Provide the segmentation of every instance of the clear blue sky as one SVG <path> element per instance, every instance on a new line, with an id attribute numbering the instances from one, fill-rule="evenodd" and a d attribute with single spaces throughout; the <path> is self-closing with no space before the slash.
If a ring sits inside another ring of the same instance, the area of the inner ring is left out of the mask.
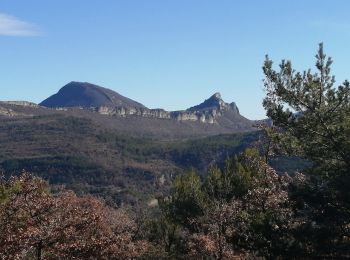
<path id="1" fill-rule="evenodd" d="M 262 88 L 263 74 L 261 68 L 266 53 L 277 63 L 283 58 L 291 59 L 297 69 L 312 67 L 319 42 L 324 42 L 325 50 L 334 60 L 333 71 L 339 82 L 350 77 L 350 1 L 294 0 L 287 1 L 233 0 L 66 0 L 49 1 L 45 0 L 0 0 L 0 100 L 25 100 L 40 102 L 70 81 L 86 81 L 110 88 L 151 108 L 161 107 L 170 110 L 184 109 L 199 103 L 215 92 L 220 92 L 226 102 L 235 101 L 243 115 L 251 119 L 265 118 L 265 113 L 261 104 L 264 94 Z"/>

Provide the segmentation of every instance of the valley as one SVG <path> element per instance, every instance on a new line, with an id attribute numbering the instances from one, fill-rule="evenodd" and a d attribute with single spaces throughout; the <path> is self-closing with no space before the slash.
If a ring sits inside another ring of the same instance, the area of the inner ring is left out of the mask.
<path id="1" fill-rule="evenodd" d="M 60 105 L 56 107 L 47 107 L 28 102 L 0 102 L 1 123 L 0 128 L 0 168 L 7 175 L 18 174 L 24 170 L 44 178 L 54 187 L 64 186 L 80 194 L 91 193 L 102 197 L 112 204 L 147 202 L 157 196 L 168 193 L 172 178 L 192 168 L 203 174 L 211 163 L 222 164 L 227 157 L 241 152 L 257 140 L 259 134 L 253 127 L 253 122 L 241 116 L 234 104 L 226 104 L 217 93 L 204 102 L 185 111 L 165 112 L 171 117 L 162 118 L 145 114 L 131 113 L 130 111 L 140 111 L 153 112 L 139 103 L 113 94 L 115 104 L 100 103 L 101 107 L 93 107 L 102 93 L 97 91 L 98 95 L 93 94 L 87 97 L 81 92 L 79 100 L 85 99 L 93 103 L 85 103 L 87 107 Z M 215 114 L 211 123 L 199 120 L 185 119 L 187 115 L 199 115 L 201 112 L 204 117 Z M 107 108 L 114 113 L 100 113 Z M 130 113 L 119 114 L 115 112 L 123 110 Z M 77 99 L 77 92 L 72 96 Z"/>

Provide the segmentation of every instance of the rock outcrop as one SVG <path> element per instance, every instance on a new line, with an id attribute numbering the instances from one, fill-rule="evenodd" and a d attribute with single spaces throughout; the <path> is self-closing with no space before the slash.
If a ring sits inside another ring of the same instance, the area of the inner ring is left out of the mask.
<path id="1" fill-rule="evenodd" d="M 13 110 L 5 108 L 0 106 L 0 115 L 4 116 L 9 117 L 15 116 L 16 114 Z"/>
<path id="2" fill-rule="evenodd" d="M 29 107 L 38 107 L 38 105 L 32 102 L 24 101 L 3 101 L 1 102 L 6 104 L 20 106 Z"/>
<path id="3" fill-rule="evenodd" d="M 35 104 L 30 102 L 24 101 L 3 101 L 1 102 L 0 103 L 0 116 L 10 117 L 21 116 L 32 116 L 29 114 L 27 115 L 27 114 L 16 111 L 15 107 L 13 106 L 32 107 L 39 107 Z"/>
<path id="4" fill-rule="evenodd" d="M 239 111 L 235 103 L 228 104 L 223 101 L 219 93 L 215 93 L 215 94 L 205 101 L 199 105 L 190 108 L 186 110 L 178 111 L 166 111 L 162 109 L 154 109 L 131 107 L 119 107 L 103 106 L 91 108 L 90 109 L 103 115 L 118 116 L 122 117 L 135 116 L 139 116 L 148 118 L 169 119 L 180 121 L 199 121 L 199 122 L 212 124 L 217 123 L 217 119 L 222 116 L 226 111 L 230 111 L 238 115 L 239 115 Z"/>
<path id="5" fill-rule="evenodd" d="M 150 118 L 165 119 L 169 119 L 179 121 L 199 121 L 203 123 L 214 123 L 215 116 L 217 113 L 213 111 L 205 113 L 201 112 L 194 112 L 185 110 L 183 111 L 166 111 L 162 109 L 147 109 L 116 107 L 110 107 L 104 106 L 102 107 L 94 108 L 90 108 L 90 109 L 99 113 L 103 115 L 118 116 L 122 117 L 135 116 Z"/>
<path id="6" fill-rule="evenodd" d="M 139 103 L 123 96 L 111 90 L 88 83 L 72 82 L 62 88 L 54 95 L 40 103 L 40 105 L 60 110 L 64 109 L 68 109 L 72 107 L 84 109 L 88 109 L 103 115 L 123 117 L 137 117 L 164 119 L 179 121 L 188 121 L 205 123 L 210 124 L 214 124 L 219 123 L 220 118 L 224 118 L 226 123 L 233 124 L 237 122 L 248 125 L 251 124 L 249 120 L 240 115 L 238 108 L 235 103 L 225 103 L 221 97 L 220 93 L 216 93 L 202 103 L 186 110 L 176 111 L 166 111 L 162 109 L 150 109 Z"/>

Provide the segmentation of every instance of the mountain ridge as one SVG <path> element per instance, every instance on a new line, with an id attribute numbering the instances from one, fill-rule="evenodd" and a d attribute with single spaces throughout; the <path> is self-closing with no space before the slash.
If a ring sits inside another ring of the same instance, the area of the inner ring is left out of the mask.
<path id="1" fill-rule="evenodd" d="M 202 171 L 213 161 L 223 161 L 228 155 L 243 151 L 250 143 L 254 142 L 258 133 L 252 126 L 253 122 L 240 115 L 233 105 L 223 101 L 220 94 L 216 93 L 200 104 L 185 110 L 177 111 L 166 111 L 162 109 L 150 109 L 113 91 L 87 83 L 70 82 L 64 91 L 72 87 L 76 89 L 77 85 L 84 85 L 73 95 L 61 95 L 62 103 L 57 103 L 57 107 L 45 107 L 45 101 L 38 105 L 24 101 L 10 101 L 0 102 L 0 143 L 0 171 L 12 174 L 24 169 L 44 178 L 54 185 L 63 185 L 80 192 L 97 194 L 114 203 L 135 203 L 139 200 L 147 200 L 154 197 L 160 192 L 167 192 L 172 177 L 186 169 L 192 167 Z M 72 96 L 78 103 L 72 103 Z M 82 98 L 87 100 L 81 103 Z"/>
<path id="2" fill-rule="evenodd" d="M 54 118 L 57 114 L 65 117 L 84 118 L 91 120 L 98 125 L 102 125 L 108 129 L 133 136 L 142 137 L 148 137 L 158 139 L 174 139 L 193 138 L 224 134 L 255 131 L 255 121 L 250 120 L 241 115 L 235 103 L 227 103 L 223 101 L 220 94 L 216 93 L 198 105 L 189 108 L 185 110 L 173 111 L 167 111 L 163 109 L 150 109 L 135 101 L 121 95 L 111 90 L 88 83 L 80 82 L 72 82 L 65 85 L 63 90 L 67 91 L 73 84 L 73 90 L 78 85 L 83 85 L 78 92 L 80 99 L 88 96 L 88 100 L 84 103 L 85 107 L 79 106 L 67 106 L 73 104 L 72 100 L 68 100 L 76 97 L 78 93 L 72 93 L 75 95 L 62 95 L 62 91 L 57 91 L 61 95 L 62 103 L 57 104 L 57 107 L 45 107 L 44 101 L 37 106 L 33 103 L 22 101 L 0 102 L 0 118 L 33 118 L 33 122 L 36 122 L 38 118 L 43 117 Z M 93 91 L 86 93 L 86 86 L 92 87 Z M 92 99 L 96 93 L 98 98 Z M 83 105 L 79 101 L 76 105 Z M 110 101 L 114 96 L 114 102 Z"/>
<path id="3" fill-rule="evenodd" d="M 52 108 L 61 108 L 80 107 L 92 110 L 100 114 L 105 115 L 124 117 L 137 116 L 149 118 L 166 119 L 181 121 L 197 121 L 203 123 L 218 124 L 219 118 L 229 114 L 228 120 L 231 124 L 237 121 L 243 128 L 247 128 L 251 127 L 251 121 L 240 115 L 238 108 L 234 102 L 230 103 L 224 102 L 219 91 L 198 105 L 189 108 L 185 110 L 171 111 L 167 111 L 163 109 L 150 109 L 138 102 L 123 96 L 112 90 L 89 83 L 85 82 L 73 82 L 67 84 L 63 87 L 55 94 L 44 100 L 39 105 Z"/>

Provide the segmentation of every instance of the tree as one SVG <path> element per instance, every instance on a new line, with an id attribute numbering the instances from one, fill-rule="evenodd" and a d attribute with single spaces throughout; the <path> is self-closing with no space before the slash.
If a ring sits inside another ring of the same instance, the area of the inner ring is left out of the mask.
<path id="1" fill-rule="evenodd" d="M 241 197 L 245 195 L 248 191 L 251 185 L 251 181 L 254 173 L 251 168 L 250 162 L 245 160 L 249 156 L 258 156 L 258 150 L 251 148 L 252 149 L 247 149 L 239 155 L 228 158 L 225 162 L 225 166 L 222 172 L 216 165 L 211 165 L 208 169 L 205 183 L 204 184 L 204 189 L 206 193 L 209 197 L 211 202 L 216 201 L 220 203 L 227 202 Z"/>
<path id="2" fill-rule="evenodd" d="M 317 73 L 313 73 L 309 70 L 302 72 L 295 72 L 290 61 L 283 60 L 279 66 L 279 71 L 273 70 L 273 63 L 267 56 L 263 68 L 265 76 L 264 84 L 267 95 L 263 103 L 269 117 L 273 120 L 273 124 L 283 130 L 283 137 L 280 142 L 286 147 L 290 154 L 304 157 L 312 163 L 307 172 L 310 177 L 309 184 L 295 192 L 293 196 L 303 199 L 303 205 L 300 212 L 310 217 L 309 221 L 304 225 L 303 236 L 309 233 L 309 241 L 302 241 L 304 245 L 313 246 L 312 252 L 313 256 L 349 257 L 348 251 L 350 247 L 350 193 L 349 189 L 350 183 L 350 85 L 347 81 L 335 88 L 335 77 L 331 75 L 331 69 L 332 59 L 326 56 L 321 42 L 316 58 Z"/>
<path id="3" fill-rule="evenodd" d="M 280 176 L 265 162 L 256 149 L 249 149 L 229 161 L 224 172 L 230 176 L 228 184 L 229 188 L 219 189 L 214 187 L 222 185 L 222 181 L 228 179 L 224 177 L 219 181 L 223 174 L 215 167 L 209 169 L 207 180 L 203 188 L 208 192 L 208 199 L 203 216 L 195 218 L 199 229 L 191 237 L 189 243 L 190 253 L 195 257 L 200 255 L 215 259 L 229 259 L 241 256 L 256 255 L 271 258 L 279 257 L 294 253 L 293 230 L 298 224 L 292 210 L 292 206 L 288 196 L 288 185 L 294 179 L 287 176 Z M 226 196 L 227 190 L 233 191 L 234 196 Z"/>
<path id="4" fill-rule="evenodd" d="M 133 240 L 133 233 L 135 229 L 135 223 L 123 210 L 108 208 L 99 200 L 90 196 L 79 198 L 72 192 L 65 191 L 56 195 L 52 195 L 46 182 L 27 173 L 23 173 L 20 177 L 13 177 L 8 181 L 2 183 L 0 190 L 1 195 L 0 204 L 0 259 L 21 259 L 25 258 L 46 259 L 55 259 L 59 258 L 70 259 L 120 259 L 140 256 L 146 249 L 146 242 Z"/>
<path id="5" fill-rule="evenodd" d="M 160 215 L 155 218 L 149 219 L 145 227 L 147 231 L 146 235 L 147 239 L 150 243 L 149 249 L 146 256 L 151 259 L 177 258 L 181 258 L 183 255 L 186 242 L 186 232 L 184 232 L 184 228 L 170 218 L 166 211 L 162 211 Z"/>
<path id="6" fill-rule="evenodd" d="M 202 190 L 202 183 L 200 178 L 198 174 L 192 169 L 191 171 L 185 174 L 177 176 L 172 184 L 171 193 L 169 200 L 165 202 L 164 206 L 166 210 L 172 219 L 176 222 L 185 226 L 186 228 L 195 229 L 195 226 L 192 225 L 192 219 L 202 215 L 203 214 L 205 199 L 205 195 Z"/>
<path id="7" fill-rule="evenodd" d="M 332 59 L 326 57 L 323 51 L 323 44 L 320 44 L 319 50 L 316 56 L 316 66 L 318 73 L 312 74 L 310 70 L 300 73 L 293 70 L 291 62 L 283 60 L 277 73 L 272 67 L 272 62 L 267 56 L 263 68 L 265 76 L 264 84 L 267 95 L 263 103 L 268 115 L 273 121 L 274 125 L 281 127 L 286 131 L 286 137 L 291 138 L 294 143 L 289 143 L 295 147 L 294 152 L 298 152 L 302 155 L 312 160 L 327 170 L 342 169 L 350 169 L 350 142 L 349 138 L 350 122 L 350 88 L 348 80 L 335 89 L 335 78 L 331 74 L 331 69 Z"/>

